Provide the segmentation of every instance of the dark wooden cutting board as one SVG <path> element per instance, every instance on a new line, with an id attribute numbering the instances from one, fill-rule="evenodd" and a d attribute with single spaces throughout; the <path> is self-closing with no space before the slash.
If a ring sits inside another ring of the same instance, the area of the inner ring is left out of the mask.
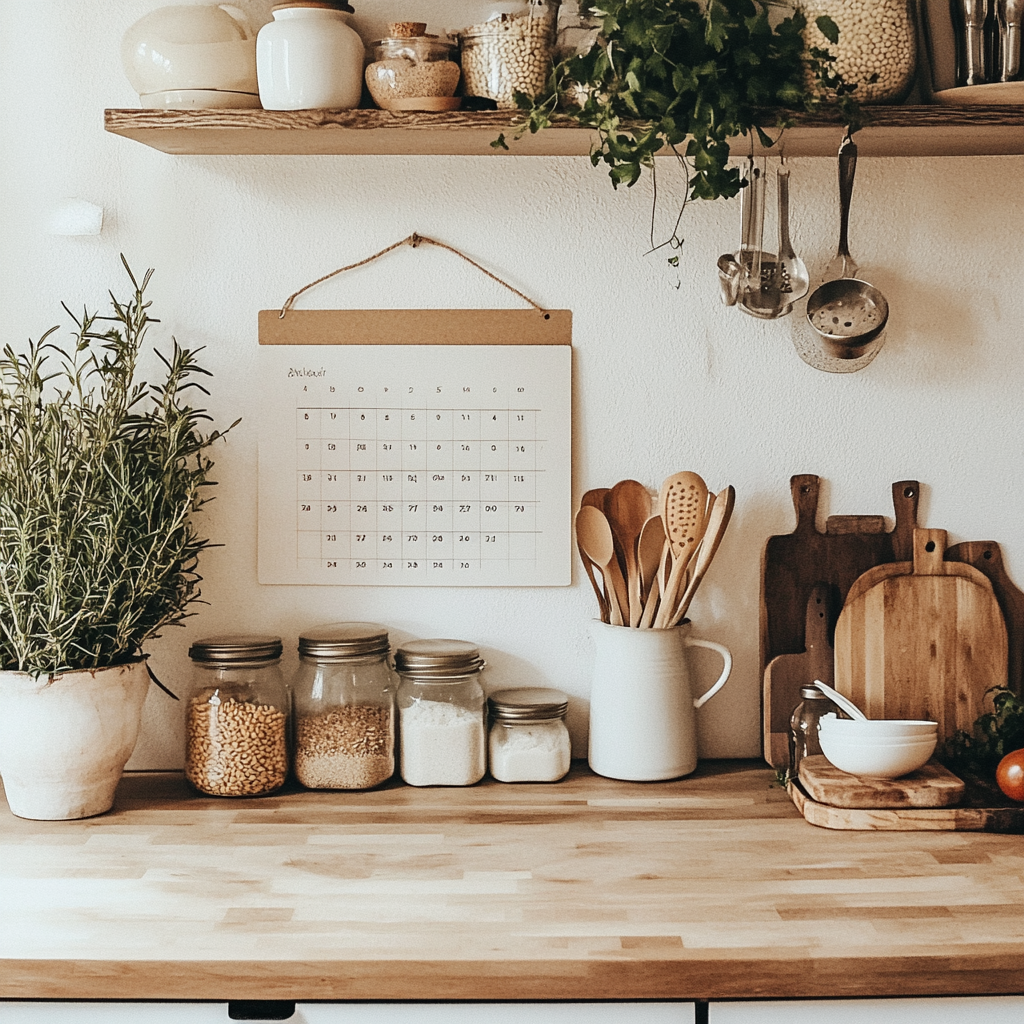
<path id="1" fill-rule="evenodd" d="M 805 636 L 805 651 L 800 654 L 782 654 L 773 659 L 765 669 L 763 680 L 764 746 L 766 760 L 776 768 L 789 764 L 789 728 L 792 712 L 801 699 L 800 693 L 801 687 L 812 685 L 816 679 L 832 686 L 834 678 L 834 660 L 833 649 L 829 639 L 829 625 L 835 618 L 829 607 L 829 586 L 820 582 L 813 588 L 806 607 Z"/>
<path id="2" fill-rule="evenodd" d="M 806 651 L 805 624 L 807 605 L 816 584 L 821 583 L 829 588 L 829 609 L 840 609 L 851 586 L 861 574 L 878 564 L 912 559 L 913 531 L 917 523 L 919 483 L 910 479 L 892 484 L 895 527 L 887 533 L 883 516 L 830 516 L 824 533 L 817 528 L 816 521 L 820 486 L 817 475 L 794 475 L 789 482 L 798 523 L 792 533 L 768 538 L 762 557 L 762 592 L 760 612 L 760 669 L 763 679 L 768 663 L 780 655 L 799 654 Z M 765 760 L 772 758 L 771 721 L 767 709 L 763 711 Z M 829 636 L 836 622 L 833 616 L 828 623 Z M 769 701 L 770 705 L 781 707 L 779 701 Z"/>
<path id="3" fill-rule="evenodd" d="M 1019 696 L 1024 694 L 1024 592 L 1017 588 L 1006 572 L 1000 547 L 995 541 L 968 541 L 954 545 L 946 550 L 944 558 L 966 563 L 981 571 L 990 580 L 1006 624 L 1008 637 L 1008 686 Z"/>

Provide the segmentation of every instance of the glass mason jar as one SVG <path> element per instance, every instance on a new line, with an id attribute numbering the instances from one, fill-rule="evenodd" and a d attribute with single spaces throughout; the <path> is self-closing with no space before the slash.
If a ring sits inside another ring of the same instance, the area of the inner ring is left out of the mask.
<path id="1" fill-rule="evenodd" d="M 412 641 L 398 648 L 395 654 L 395 667 L 401 678 L 397 699 L 400 721 L 400 771 L 404 782 L 416 786 L 470 786 L 483 778 L 486 768 L 484 693 L 480 678 L 484 663 L 475 644 L 458 640 L 432 639 Z"/>
<path id="2" fill-rule="evenodd" d="M 558 15 L 558 0 L 533 0 L 510 13 L 500 13 L 488 20 L 459 31 L 464 95 L 495 100 L 498 109 L 515 109 L 517 105 L 514 97 L 517 91 L 533 98 L 543 92 L 553 65 Z"/>
<path id="3" fill-rule="evenodd" d="M 187 707 L 185 771 L 187 780 L 201 792 L 218 796 L 252 796 L 273 793 L 284 784 L 288 771 L 288 734 L 290 695 L 280 670 L 281 638 L 269 636 L 230 635 L 212 637 L 193 643 L 188 653 L 193 662 L 194 692 Z"/>
<path id="4" fill-rule="evenodd" d="M 837 57 L 835 68 L 849 84 L 858 84 L 854 96 L 861 104 L 902 103 L 913 89 L 917 63 L 917 38 L 914 0 L 801 0 L 800 7 L 806 16 L 805 42 L 808 46 L 828 49 Z M 831 44 L 815 25 L 815 18 L 828 15 L 839 28 L 838 44 Z"/>
<path id="5" fill-rule="evenodd" d="M 569 698 L 561 691 L 544 688 L 520 688 L 497 691 L 490 696 L 489 766 L 491 775 L 501 782 L 554 782 L 568 774 L 571 761 L 571 740 L 565 721 Z"/>
<path id="6" fill-rule="evenodd" d="M 368 789 L 383 783 L 394 774 L 394 682 L 387 660 L 389 645 L 387 628 L 371 623 L 341 623 L 303 632 L 298 643 L 300 662 L 293 685 L 295 721 L 294 773 L 301 785 L 314 789 Z"/>
<path id="7" fill-rule="evenodd" d="M 789 747 L 790 753 L 790 776 L 797 777 L 799 764 L 803 757 L 822 753 L 818 736 L 818 724 L 822 716 L 830 713 L 837 714 L 838 710 L 835 704 L 815 686 L 801 687 L 801 701 L 793 711 L 790 721 Z"/>

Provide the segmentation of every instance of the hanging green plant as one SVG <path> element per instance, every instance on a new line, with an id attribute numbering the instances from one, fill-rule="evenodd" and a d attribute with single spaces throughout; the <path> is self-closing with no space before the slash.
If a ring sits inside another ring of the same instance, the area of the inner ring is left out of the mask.
<path id="1" fill-rule="evenodd" d="M 813 112 L 829 106 L 840 113 L 845 123 L 857 127 L 859 111 L 853 90 L 834 69 L 835 59 L 829 50 L 805 45 L 806 17 L 790 5 L 767 0 L 604 0 L 590 9 L 600 25 L 599 40 L 587 51 L 556 64 L 543 95 L 532 98 L 519 94 L 515 97 L 524 117 L 514 130 L 515 137 L 547 128 L 557 118 L 595 129 L 599 140 L 591 155 L 592 165 L 607 164 L 613 185 L 634 185 L 645 167 L 653 169 L 655 155 L 670 151 L 686 166 L 689 198 L 710 199 L 735 196 L 743 185 L 738 167 L 729 167 L 730 139 L 756 132 L 763 146 L 774 144 L 765 129 L 783 129 L 791 123 L 789 112 Z M 824 15 L 814 22 L 831 43 L 838 41 L 838 27 Z M 583 97 L 579 108 L 559 112 L 560 100 L 566 96 Z M 770 8 L 785 9 L 785 17 L 771 16 Z M 491 146 L 509 148 L 503 135 Z"/>

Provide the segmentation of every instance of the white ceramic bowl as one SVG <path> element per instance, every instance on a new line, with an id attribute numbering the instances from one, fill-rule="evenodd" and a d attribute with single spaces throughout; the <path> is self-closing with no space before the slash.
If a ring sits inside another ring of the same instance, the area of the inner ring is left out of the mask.
<path id="1" fill-rule="evenodd" d="M 920 738 L 937 734 L 938 724 L 930 721 L 916 720 L 865 720 L 841 719 L 831 713 L 821 717 L 819 724 L 819 732 L 828 731 L 841 738 L 875 740 L 905 738 Z"/>
<path id="2" fill-rule="evenodd" d="M 819 730 L 819 740 L 823 754 L 836 767 L 850 774 L 870 778 L 889 779 L 901 777 L 920 768 L 929 760 L 937 744 L 937 734 L 907 739 L 888 739 L 873 741 L 861 738 L 846 739 L 827 729 Z"/>

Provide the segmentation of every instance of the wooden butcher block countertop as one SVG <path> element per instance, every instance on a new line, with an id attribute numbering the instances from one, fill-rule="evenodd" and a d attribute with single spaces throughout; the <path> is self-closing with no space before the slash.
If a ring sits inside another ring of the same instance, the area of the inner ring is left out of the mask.
<path id="1" fill-rule="evenodd" d="M 264 799 L 228 800 L 196 797 L 177 774 L 135 774 L 123 779 L 114 812 L 91 820 L 57 823 L 25 821 L 0 810 L 0 999 L 123 999 L 438 1000 L 662 999 L 1024 993 L 1024 837 L 974 833 L 836 832 L 803 822 L 770 771 L 752 762 L 709 762 L 686 780 L 635 785 L 602 779 L 580 766 L 558 785 L 505 785 L 488 781 L 472 788 L 416 789 L 397 784 L 366 793 L 292 791 Z"/>

